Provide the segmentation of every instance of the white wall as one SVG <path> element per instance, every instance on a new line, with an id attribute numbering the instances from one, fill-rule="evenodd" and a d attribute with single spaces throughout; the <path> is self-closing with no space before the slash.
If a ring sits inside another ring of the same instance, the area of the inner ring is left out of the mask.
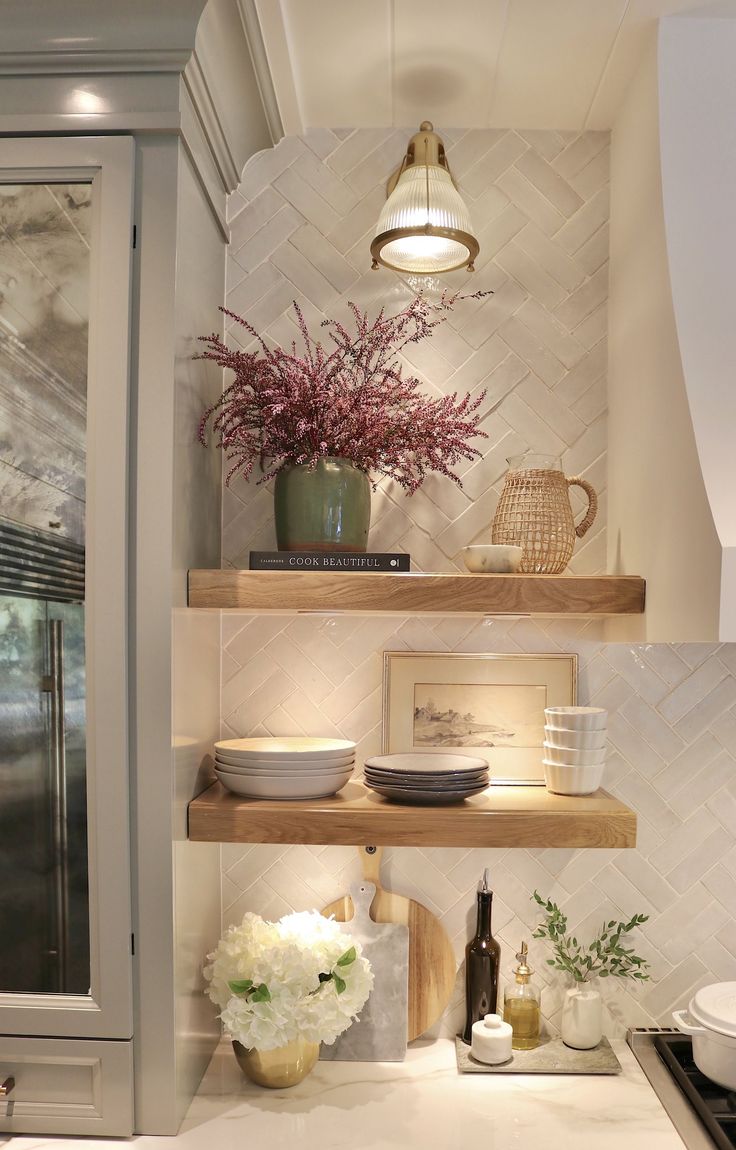
<path id="1" fill-rule="evenodd" d="M 712 639 L 718 637 L 720 548 L 703 482 L 688 403 L 672 303 L 663 210 L 660 167 L 657 53 L 653 42 L 628 93 L 613 130 L 611 152 L 611 243 L 609 321 L 609 505 L 608 570 L 613 573 L 638 573 L 647 579 L 646 615 L 642 618 L 611 621 L 606 632 L 610 638 L 632 637 L 656 641 Z M 701 222 L 706 212 L 704 203 L 700 210 Z"/>
<path id="2" fill-rule="evenodd" d="M 177 1112 L 181 1120 L 204 1072 L 219 1035 L 203 994 L 202 956 L 211 950 L 219 937 L 219 906 L 215 893 L 220 861 L 218 844 L 189 843 L 187 836 L 187 802 L 207 784 L 201 776 L 203 758 L 209 753 L 218 722 L 220 623 L 218 612 L 191 613 L 186 608 L 186 567 L 217 567 L 220 546 L 221 494 L 216 464 L 195 437 L 201 407 L 214 401 L 222 385 L 221 371 L 192 358 L 198 353 L 197 334 L 223 327 L 219 312 L 224 284 L 226 247 L 214 215 L 209 211 L 197 177 L 184 150 L 180 146 L 178 164 L 177 242 L 174 395 L 173 558 L 174 598 L 172 667 L 174 798 L 173 824 L 174 876 L 175 1033 L 177 1068 Z"/>
<path id="3" fill-rule="evenodd" d="M 664 208 L 674 307 L 688 397 L 709 501 L 725 559 L 721 595 L 720 638 L 736 638 L 736 458 L 733 429 L 736 424 L 736 391 L 733 374 L 736 363 L 736 328 L 733 301 L 733 270 L 736 259 L 736 229 L 733 224 L 736 186 L 736 19 L 667 18 L 661 22 L 659 41 L 660 75 L 660 121 Z"/>
<path id="4" fill-rule="evenodd" d="M 188 843 L 186 835 L 186 803 L 201 789 L 200 766 L 217 730 L 219 681 L 219 622 L 215 614 L 190 615 L 185 609 L 187 566 L 216 566 L 219 547 L 220 493 L 215 465 L 195 440 L 198 414 L 219 389 L 219 374 L 192 360 L 200 327 L 210 331 L 219 325 L 225 266 L 225 242 L 184 149 L 175 137 L 147 137 L 139 144 L 139 224 L 140 234 L 137 422 L 136 561 L 135 819 L 137 978 L 136 1056 L 136 1130 L 174 1134 L 218 1037 L 210 1015 L 203 1008 L 200 965 L 218 935 L 218 846 Z"/>

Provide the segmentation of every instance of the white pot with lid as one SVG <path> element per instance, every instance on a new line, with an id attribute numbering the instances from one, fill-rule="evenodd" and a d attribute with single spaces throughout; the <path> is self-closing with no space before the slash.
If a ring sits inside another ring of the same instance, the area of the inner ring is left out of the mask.
<path id="1" fill-rule="evenodd" d="M 687 1012 L 688 1020 L 685 1011 L 674 1011 L 672 1017 L 678 1029 L 692 1038 L 693 1058 L 698 1069 L 708 1078 L 729 1090 L 736 1090 L 736 982 L 722 982 L 709 985 L 697 991 L 690 1001 Z"/>

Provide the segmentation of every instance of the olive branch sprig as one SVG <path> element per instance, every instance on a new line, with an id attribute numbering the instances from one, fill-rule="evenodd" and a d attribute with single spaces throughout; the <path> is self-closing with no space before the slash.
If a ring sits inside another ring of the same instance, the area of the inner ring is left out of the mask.
<path id="1" fill-rule="evenodd" d="M 543 899 L 535 889 L 532 897 L 544 911 L 545 919 L 533 933 L 532 937 L 546 940 L 552 944 L 555 957 L 546 960 L 547 964 L 571 975 L 577 983 L 586 982 L 595 977 L 631 978 L 642 981 L 651 978 L 647 972 L 648 962 L 635 954 L 633 948 L 626 948 L 621 940 L 635 928 L 648 920 L 649 916 L 644 914 L 636 914 L 628 921 L 611 920 L 604 922 L 595 938 L 587 945 L 568 933 L 567 917 L 553 901 Z"/>

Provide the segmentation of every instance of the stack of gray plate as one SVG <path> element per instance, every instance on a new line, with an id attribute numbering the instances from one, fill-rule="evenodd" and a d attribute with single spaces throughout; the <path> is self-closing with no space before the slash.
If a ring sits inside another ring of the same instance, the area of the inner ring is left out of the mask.
<path id="1" fill-rule="evenodd" d="M 355 742 L 324 738 L 284 737 L 280 738 L 249 738 L 215 742 L 215 771 L 220 782 L 229 790 L 244 797 L 287 800 L 317 798 L 332 795 L 345 786 L 353 772 L 355 757 Z"/>
<path id="2" fill-rule="evenodd" d="M 364 775 L 366 785 L 379 794 L 395 801 L 419 805 L 459 802 L 486 789 L 489 783 L 488 764 L 481 758 L 460 754 L 403 753 L 378 756 L 365 760 Z"/>

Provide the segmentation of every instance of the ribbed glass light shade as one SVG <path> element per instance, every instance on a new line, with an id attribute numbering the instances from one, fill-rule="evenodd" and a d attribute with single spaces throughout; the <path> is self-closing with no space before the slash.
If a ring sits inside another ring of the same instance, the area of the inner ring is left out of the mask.
<path id="1" fill-rule="evenodd" d="M 442 166 L 418 164 L 405 170 L 381 211 L 372 248 L 375 257 L 388 266 L 397 270 L 423 274 L 441 273 L 465 266 L 477 254 L 478 246 L 473 237 L 471 220 L 466 206 L 453 184 L 450 173 Z M 433 231 L 429 235 L 424 230 L 428 224 Z M 385 237 L 383 243 L 377 244 L 379 237 Z"/>

